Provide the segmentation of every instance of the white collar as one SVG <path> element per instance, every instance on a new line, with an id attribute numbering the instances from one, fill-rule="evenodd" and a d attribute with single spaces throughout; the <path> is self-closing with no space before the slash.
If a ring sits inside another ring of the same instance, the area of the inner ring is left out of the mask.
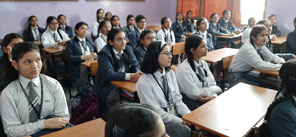
<path id="1" fill-rule="evenodd" d="M 184 23 L 178 20 L 176 21 L 180 24 L 181 24 Z"/>
<path id="2" fill-rule="evenodd" d="M 85 41 L 85 36 L 84 38 L 80 38 L 79 36 L 76 37 L 80 40 L 78 41 Z"/>
<path id="3" fill-rule="evenodd" d="M 100 33 L 99 36 L 103 38 L 105 40 L 107 40 L 107 36 L 106 36 L 102 33 Z"/>
<path id="4" fill-rule="evenodd" d="M 141 29 L 138 28 L 138 26 L 136 26 L 137 29 L 140 33 L 145 30 L 145 28 Z"/>
<path id="5" fill-rule="evenodd" d="M 203 32 L 199 31 L 200 34 L 202 35 L 206 35 L 207 33 L 207 31 Z"/>
<path id="6" fill-rule="evenodd" d="M 194 60 L 193 60 L 195 67 L 203 66 L 202 65 L 201 59 L 200 61 L 199 59 L 199 63 Z"/>
<path id="7" fill-rule="evenodd" d="M 30 80 L 31 79 L 26 78 L 21 75 L 19 75 L 19 78 L 20 82 L 24 88 L 25 90 L 27 88 L 30 81 L 32 81 L 33 82 L 35 86 L 40 86 L 40 80 L 39 76 Z"/>
<path id="8" fill-rule="evenodd" d="M 292 96 L 295 101 L 296 101 L 296 97 L 294 96 Z"/>
<path id="9" fill-rule="evenodd" d="M 57 30 L 53 31 L 50 29 L 49 30 L 51 34 L 57 33 Z"/>
<path id="10" fill-rule="evenodd" d="M 38 29 L 38 26 L 34 27 L 36 28 L 32 27 L 31 28 L 32 30 L 37 29 Z"/>
<path id="11" fill-rule="evenodd" d="M 122 54 L 124 53 L 122 49 L 119 53 L 116 49 L 115 51 L 115 48 L 112 48 L 115 55 L 117 55 L 119 54 L 117 53 Z"/>
<path id="12" fill-rule="evenodd" d="M 228 23 L 229 20 L 222 19 L 227 23 Z"/>
<path id="13" fill-rule="evenodd" d="M 157 70 L 157 71 L 152 74 L 157 78 L 155 79 L 161 79 L 162 76 L 165 75 L 165 71 L 164 69 L 162 73 Z"/>
<path id="14" fill-rule="evenodd" d="M 66 28 L 66 25 L 60 25 L 60 27 L 62 27 Z"/>

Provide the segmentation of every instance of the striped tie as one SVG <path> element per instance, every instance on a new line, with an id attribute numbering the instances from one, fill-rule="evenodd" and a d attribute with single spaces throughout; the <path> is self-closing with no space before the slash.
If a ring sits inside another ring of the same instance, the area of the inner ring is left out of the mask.
<path id="1" fill-rule="evenodd" d="M 28 85 L 29 87 L 29 94 L 28 99 L 32 104 L 35 108 L 37 112 L 36 113 L 34 109 L 31 105 L 30 103 L 29 105 L 29 121 L 32 122 L 36 122 L 38 119 L 38 115 L 36 114 L 40 112 L 39 98 L 37 94 L 37 90 L 32 81 L 30 81 Z"/>

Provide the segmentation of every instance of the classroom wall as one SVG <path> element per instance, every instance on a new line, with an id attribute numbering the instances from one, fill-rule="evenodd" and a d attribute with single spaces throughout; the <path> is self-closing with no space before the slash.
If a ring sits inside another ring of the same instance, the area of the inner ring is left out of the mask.
<path id="1" fill-rule="evenodd" d="M 282 33 L 283 36 L 287 36 L 290 31 L 294 30 L 294 28 L 293 21 L 296 16 L 296 10 L 295 6 L 296 4 L 296 0 L 267 0 L 266 11 L 266 19 L 269 15 L 274 14 L 277 16 L 277 20 L 278 28 Z"/>
<path id="2" fill-rule="evenodd" d="M 160 21 L 163 16 L 170 16 L 174 21 L 176 12 L 177 0 L 147 0 L 139 2 L 114 1 L 110 2 L 106 0 L 102 1 L 94 1 L 78 0 L 80 1 L 46 2 L 0 2 L 0 38 L 2 38 L 8 33 L 13 32 L 22 33 L 23 29 L 28 27 L 27 20 L 30 15 L 34 15 L 38 17 L 38 22 L 41 27 L 45 27 L 46 23 L 46 18 L 51 15 L 56 16 L 62 13 L 67 16 L 67 23 L 74 28 L 75 24 L 80 21 L 87 22 L 91 31 L 92 25 L 96 18 L 96 10 L 100 8 L 104 9 L 105 12 L 110 11 L 120 17 L 122 27 L 126 25 L 126 16 L 129 14 L 135 14 L 133 15 L 143 14 L 147 19 L 147 25 L 155 25 L 160 24 Z"/>

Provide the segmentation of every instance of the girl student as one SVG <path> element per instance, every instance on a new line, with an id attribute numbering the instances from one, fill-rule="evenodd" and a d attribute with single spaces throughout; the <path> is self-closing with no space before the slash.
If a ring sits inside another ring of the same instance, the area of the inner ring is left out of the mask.
<path id="1" fill-rule="evenodd" d="M 248 26 L 246 26 L 243 32 L 242 38 L 242 42 L 245 43 L 248 39 L 249 41 L 249 36 L 252 29 L 256 24 L 256 21 L 254 17 L 252 17 L 248 19 Z"/>
<path id="2" fill-rule="evenodd" d="M 176 70 L 176 76 L 178 84 L 180 88 L 180 92 L 181 92 L 183 96 L 183 100 L 190 110 L 193 110 L 200 106 L 204 103 L 214 98 L 222 92 L 221 88 L 216 85 L 216 82 L 209 68 L 209 67 L 205 61 L 201 60 L 201 57 L 206 56 L 208 49 L 205 40 L 201 37 L 197 35 L 193 35 L 186 38 L 185 48 L 185 52 L 188 58 L 182 62 Z"/>
<path id="3" fill-rule="evenodd" d="M 93 24 L 93 26 L 92 30 L 91 35 L 94 41 L 98 36 L 98 29 L 100 22 L 102 22 L 104 19 L 104 10 L 102 9 L 98 9 L 96 13 L 96 20 Z"/>
<path id="4" fill-rule="evenodd" d="M 64 31 L 60 31 L 58 28 L 58 22 L 57 18 L 53 16 L 49 16 L 47 19 L 47 24 L 46 29 L 41 36 L 41 41 L 44 48 L 49 48 L 53 47 L 64 46 L 67 41 L 71 39 L 68 36 Z"/>
<path id="5" fill-rule="evenodd" d="M 184 22 L 184 24 L 186 27 L 186 33 L 194 33 L 195 31 L 194 21 L 193 18 L 193 14 L 191 10 L 188 10 L 186 13 L 186 18 Z"/>
<path id="6" fill-rule="evenodd" d="M 95 79 L 95 90 L 98 94 L 101 106 L 101 112 L 103 113 L 110 109 L 115 104 L 119 102 L 119 95 L 120 89 L 110 83 L 112 81 L 137 81 L 140 76 L 141 76 L 141 72 L 138 73 L 140 66 L 135 56 L 131 47 L 126 45 L 126 39 L 124 31 L 121 29 L 111 29 L 108 34 L 107 38 L 108 44 L 102 48 L 98 55 L 98 70 Z"/>
<path id="7" fill-rule="evenodd" d="M 182 124 L 182 120 L 179 116 L 183 116 L 191 112 L 190 111 L 187 106 L 183 103 L 181 94 L 179 93 L 179 89 L 176 78 L 174 72 L 170 69 L 172 56 L 169 45 L 167 43 L 159 41 L 153 41 L 149 46 L 145 57 L 141 65 L 141 71 L 144 73 L 137 82 L 136 85 L 137 93 L 141 104 L 146 104 L 154 107 L 161 116 L 161 117 L 164 122 L 168 135 L 174 137 L 188 137 L 191 135 L 191 131 L 189 127 Z"/>
<path id="8" fill-rule="evenodd" d="M 137 48 L 134 51 L 134 53 L 136 57 L 140 64 L 142 63 L 146 54 L 147 49 L 151 42 L 153 42 L 155 40 L 154 36 L 154 32 L 150 30 L 145 30 L 141 33 L 140 37 L 140 40 L 139 40 Z"/>
<path id="9" fill-rule="evenodd" d="M 43 33 L 44 29 L 45 28 L 39 27 L 38 22 L 38 20 L 36 16 L 33 15 L 28 18 L 29 25 L 28 28 L 23 31 L 23 35 L 24 41 L 34 42 L 35 43 L 39 45 L 41 44 L 41 34 Z"/>
<path id="10" fill-rule="evenodd" d="M 110 12 L 106 12 L 104 19 L 106 21 L 112 22 L 111 21 L 112 13 Z"/>
<path id="11" fill-rule="evenodd" d="M 59 24 L 59 28 L 57 29 L 63 30 L 67 34 L 69 38 L 73 38 L 73 31 L 72 27 L 67 25 L 66 20 L 66 16 L 62 14 L 60 14 L 57 19 L 58 19 Z"/>
<path id="12" fill-rule="evenodd" d="M 224 16 L 219 20 L 218 24 L 219 23 L 221 27 L 225 29 L 228 33 L 234 33 L 239 34 L 241 31 L 235 28 L 230 18 L 231 16 L 231 11 L 229 10 L 224 10 L 222 14 Z"/>
<path id="13" fill-rule="evenodd" d="M 88 83 L 88 71 L 86 66 L 81 65 L 81 62 L 84 61 L 93 60 L 97 58 L 97 53 L 96 49 L 91 41 L 89 41 L 86 37 L 88 33 L 88 25 L 84 22 L 80 22 L 76 24 L 75 29 L 75 33 L 76 35 L 73 40 L 68 41 L 66 44 L 66 49 L 65 53 L 66 55 L 66 59 L 68 63 L 68 67 L 70 75 L 70 80 L 73 86 L 76 87 L 82 87 Z"/>
<path id="14" fill-rule="evenodd" d="M 209 26 L 208 23 L 207 19 L 203 17 L 202 17 L 198 19 L 196 23 L 196 29 L 197 31 L 193 34 L 201 36 L 205 41 L 207 46 L 208 46 L 208 50 L 211 51 L 215 49 L 213 44 L 212 35 L 207 32 L 208 26 Z"/>
<path id="15" fill-rule="evenodd" d="M 130 46 L 132 46 L 134 50 L 137 46 L 137 44 L 139 40 L 139 33 L 136 32 L 135 19 L 135 17 L 134 16 L 130 14 L 130 15 L 127 16 L 127 26 L 123 28 L 125 31 L 126 37 L 128 38 L 129 42 L 128 42 Z"/>
<path id="16" fill-rule="evenodd" d="M 97 50 L 98 53 L 103 47 L 107 45 L 107 37 L 108 33 L 111 29 L 111 25 L 109 21 L 102 21 L 99 26 L 99 37 L 96 39 L 94 44 Z"/>
<path id="17" fill-rule="evenodd" d="M 161 20 L 162 29 L 157 32 L 156 39 L 167 43 L 170 45 L 171 45 L 175 44 L 175 37 L 174 33 L 171 28 L 171 21 L 169 17 L 163 17 Z"/>
<path id="18" fill-rule="evenodd" d="M 182 34 L 184 34 L 186 30 L 186 26 L 185 26 L 183 21 L 184 19 L 183 14 L 182 12 L 178 12 L 177 14 L 176 21 L 174 24 L 173 22 L 172 29 L 174 31 L 175 37 L 176 42 L 180 42 L 185 40 L 185 35 Z"/>
<path id="19" fill-rule="evenodd" d="M 1 116 L 5 133 L 9 136 L 28 136 L 36 133 L 44 129 L 60 129 L 64 127 L 68 124 L 69 114 L 66 100 L 63 89 L 59 82 L 57 80 L 39 73 L 44 69 L 43 62 L 38 45 L 27 42 L 19 43 L 14 46 L 12 52 L 12 65 L 14 69 L 9 69 L 8 72 L 10 74 L 9 78 L 13 80 L 3 91 L 0 98 Z"/>
<path id="20" fill-rule="evenodd" d="M 114 14 L 111 18 L 111 24 L 112 28 L 111 29 L 117 28 L 121 28 L 120 24 L 120 20 L 119 16 L 115 15 Z"/>

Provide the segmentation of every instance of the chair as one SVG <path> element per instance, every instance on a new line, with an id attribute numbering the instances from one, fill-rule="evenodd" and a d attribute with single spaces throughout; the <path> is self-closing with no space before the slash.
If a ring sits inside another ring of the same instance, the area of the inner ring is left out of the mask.
<path id="1" fill-rule="evenodd" d="M 228 69 L 232 60 L 234 56 L 234 55 L 230 56 L 227 57 L 223 58 L 222 59 L 222 68 L 221 66 L 222 70 L 220 72 L 220 77 L 221 87 L 223 91 L 224 91 L 225 86 L 224 88 L 225 78 L 226 80 L 225 75 L 227 73 L 225 73 Z"/>
<path id="2" fill-rule="evenodd" d="M 95 77 L 97 72 L 98 67 L 98 63 L 96 62 L 92 62 L 94 63 L 90 63 L 90 73 L 91 77 Z"/>
<path id="3" fill-rule="evenodd" d="M 185 42 L 179 42 L 171 46 L 173 54 L 173 61 L 172 59 L 173 64 L 178 64 L 183 61 L 182 57 L 184 57 L 181 55 L 185 54 Z"/>

